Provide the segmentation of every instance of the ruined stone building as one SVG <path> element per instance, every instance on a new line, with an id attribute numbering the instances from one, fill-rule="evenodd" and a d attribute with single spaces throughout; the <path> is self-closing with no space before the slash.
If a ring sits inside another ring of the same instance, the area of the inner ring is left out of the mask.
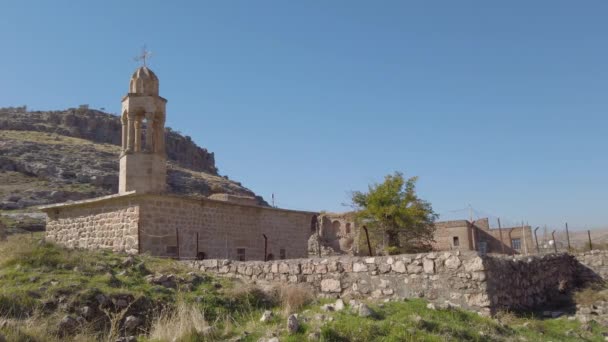
<path id="1" fill-rule="evenodd" d="M 313 224 L 316 224 L 316 230 L 309 240 L 308 244 L 309 256 L 353 255 L 357 255 L 359 250 L 358 246 L 359 238 L 359 230 L 354 218 L 354 213 L 322 213 L 313 219 Z"/>
<path id="2" fill-rule="evenodd" d="M 530 226 L 509 227 L 498 229 L 490 229 L 488 217 L 471 222 L 467 220 L 444 221 L 436 222 L 435 227 L 433 249 L 439 251 L 457 250 L 466 251 L 477 251 L 483 254 L 489 253 L 504 254 L 526 254 L 536 252 L 535 245 Z M 309 252 L 310 256 L 352 255 L 368 255 L 369 251 L 363 227 L 357 224 L 353 213 L 323 213 L 318 216 L 319 233 L 312 236 L 309 242 Z M 377 232 L 370 232 L 372 254 L 382 253 L 383 247 L 378 245 L 383 237 Z"/>
<path id="3" fill-rule="evenodd" d="M 281 209 L 261 206 L 256 199 L 225 194 L 216 194 L 204 199 L 167 194 L 166 189 L 165 111 L 167 100 L 159 96 L 159 80 L 151 70 L 144 66 L 137 69 L 131 79 L 128 94 L 122 98 L 122 149 L 119 159 L 120 169 L 118 194 L 86 200 L 40 207 L 47 215 L 46 236 L 48 240 L 69 247 L 94 249 L 103 248 L 132 253 L 149 253 L 156 256 L 187 258 L 220 258 L 242 260 L 255 260 L 308 257 L 307 242 L 317 229 L 316 213 Z"/>

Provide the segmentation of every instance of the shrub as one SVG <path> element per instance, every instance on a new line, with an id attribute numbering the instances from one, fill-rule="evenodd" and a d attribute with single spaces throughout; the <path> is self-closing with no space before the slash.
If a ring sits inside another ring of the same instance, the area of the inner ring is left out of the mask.
<path id="1" fill-rule="evenodd" d="M 275 289 L 277 295 L 281 306 L 284 311 L 286 315 L 296 312 L 306 305 L 312 301 L 314 297 L 312 292 L 309 288 L 302 285 L 278 285 Z"/>
<path id="2" fill-rule="evenodd" d="M 205 318 L 204 314 L 196 305 L 187 303 L 180 301 L 175 309 L 168 311 L 162 312 L 152 323 L 149 336 L 151 340 L 166 341 L 171 341 L 198 340 L 210 334 L 212 330 Z"/>

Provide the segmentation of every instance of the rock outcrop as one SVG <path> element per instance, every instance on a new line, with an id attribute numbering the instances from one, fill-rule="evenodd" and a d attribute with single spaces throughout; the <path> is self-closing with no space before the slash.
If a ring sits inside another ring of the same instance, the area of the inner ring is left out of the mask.
<path id="1" fill-rule="evenodd" d="M 118 161 L 121 139 L 121 124 L 117 116 L 86 108 L 70 109 L 64 111 L 28 112 L 23 107 L 13 108 L 0 108 L 0 210 L 22 209 L 38 205 L 80 200 L 116 193 L 118 188 Z M 220 193 L 252 198 L 261 205 L 268 205 L 263 199 L 238 183 L 218 174 L 213 154 L 195 144 L 189 137 L 185 137 L 167 128 L 165 133 L 168 158 L 167 167 L 168 192 L 192 196 L 207 196 Z"/>
<path id="2" fill-rule="evenodd" d="M 0 130 L 34 131 L 50 133 L 89 140 L 101 144 L 120 145 L 122 131 L 119 117 L 97 110 L 85 108 L 73 108 L 62 111 L 25 111 L 20 108 L 0 108 Z M 203 171 L 217 176 L 218 171 L 215 165 L 214 154 L 196 145 L 189 136 L 183 136 L 177 132 L 167 127 L 165 135 L 168 159 L 180 166 L 195 171 Z"/>

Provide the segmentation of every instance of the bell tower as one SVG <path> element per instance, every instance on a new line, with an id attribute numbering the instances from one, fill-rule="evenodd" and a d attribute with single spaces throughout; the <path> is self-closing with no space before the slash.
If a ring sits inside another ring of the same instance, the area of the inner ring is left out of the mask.
<path id="1" fill-rule="evenodd" d="M 157 193 L 164 192 L 166 188 L 166 168 L 165 133 L 166 104 L 167 100 L 159 96 L 159 81 L 156 75 L 146 66 L 142 66 L 135 71 L 130 81 L 129 93 L 122 100 L 122 148 L 120 159 L 119 194 L 132 191 L 139 193 Z"/>

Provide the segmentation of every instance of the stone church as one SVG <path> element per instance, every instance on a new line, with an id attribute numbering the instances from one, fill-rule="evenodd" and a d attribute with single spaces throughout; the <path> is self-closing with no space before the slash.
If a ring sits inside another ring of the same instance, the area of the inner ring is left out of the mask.
<path id="1" fill-rule="evenodd" d="M 156 256 L 175 257 L 183 259 L 208 258 L 246 260 L 259 260 L 285 258 L 302 258 L 308 256 L 308 239 L 316 232 L 316 213 L 259 206 L 254 198 L 235 196 L 227 194 L 216 194 L 204 199 L 173 195 L 166 192 L 165 112 L 167 100 L 159 95 L 159 79 L 149 68 L 144 66 L 137 69 L 130 80 L 129 91 L 122 99 L 122 147 L 120 157 L 119 194 L 79 201 L 40 207 L 47 215 L 46 236 L 48 240 L 68 247 L 93 249 L 102 248 L 131 253 L 148 253 Z"/>

